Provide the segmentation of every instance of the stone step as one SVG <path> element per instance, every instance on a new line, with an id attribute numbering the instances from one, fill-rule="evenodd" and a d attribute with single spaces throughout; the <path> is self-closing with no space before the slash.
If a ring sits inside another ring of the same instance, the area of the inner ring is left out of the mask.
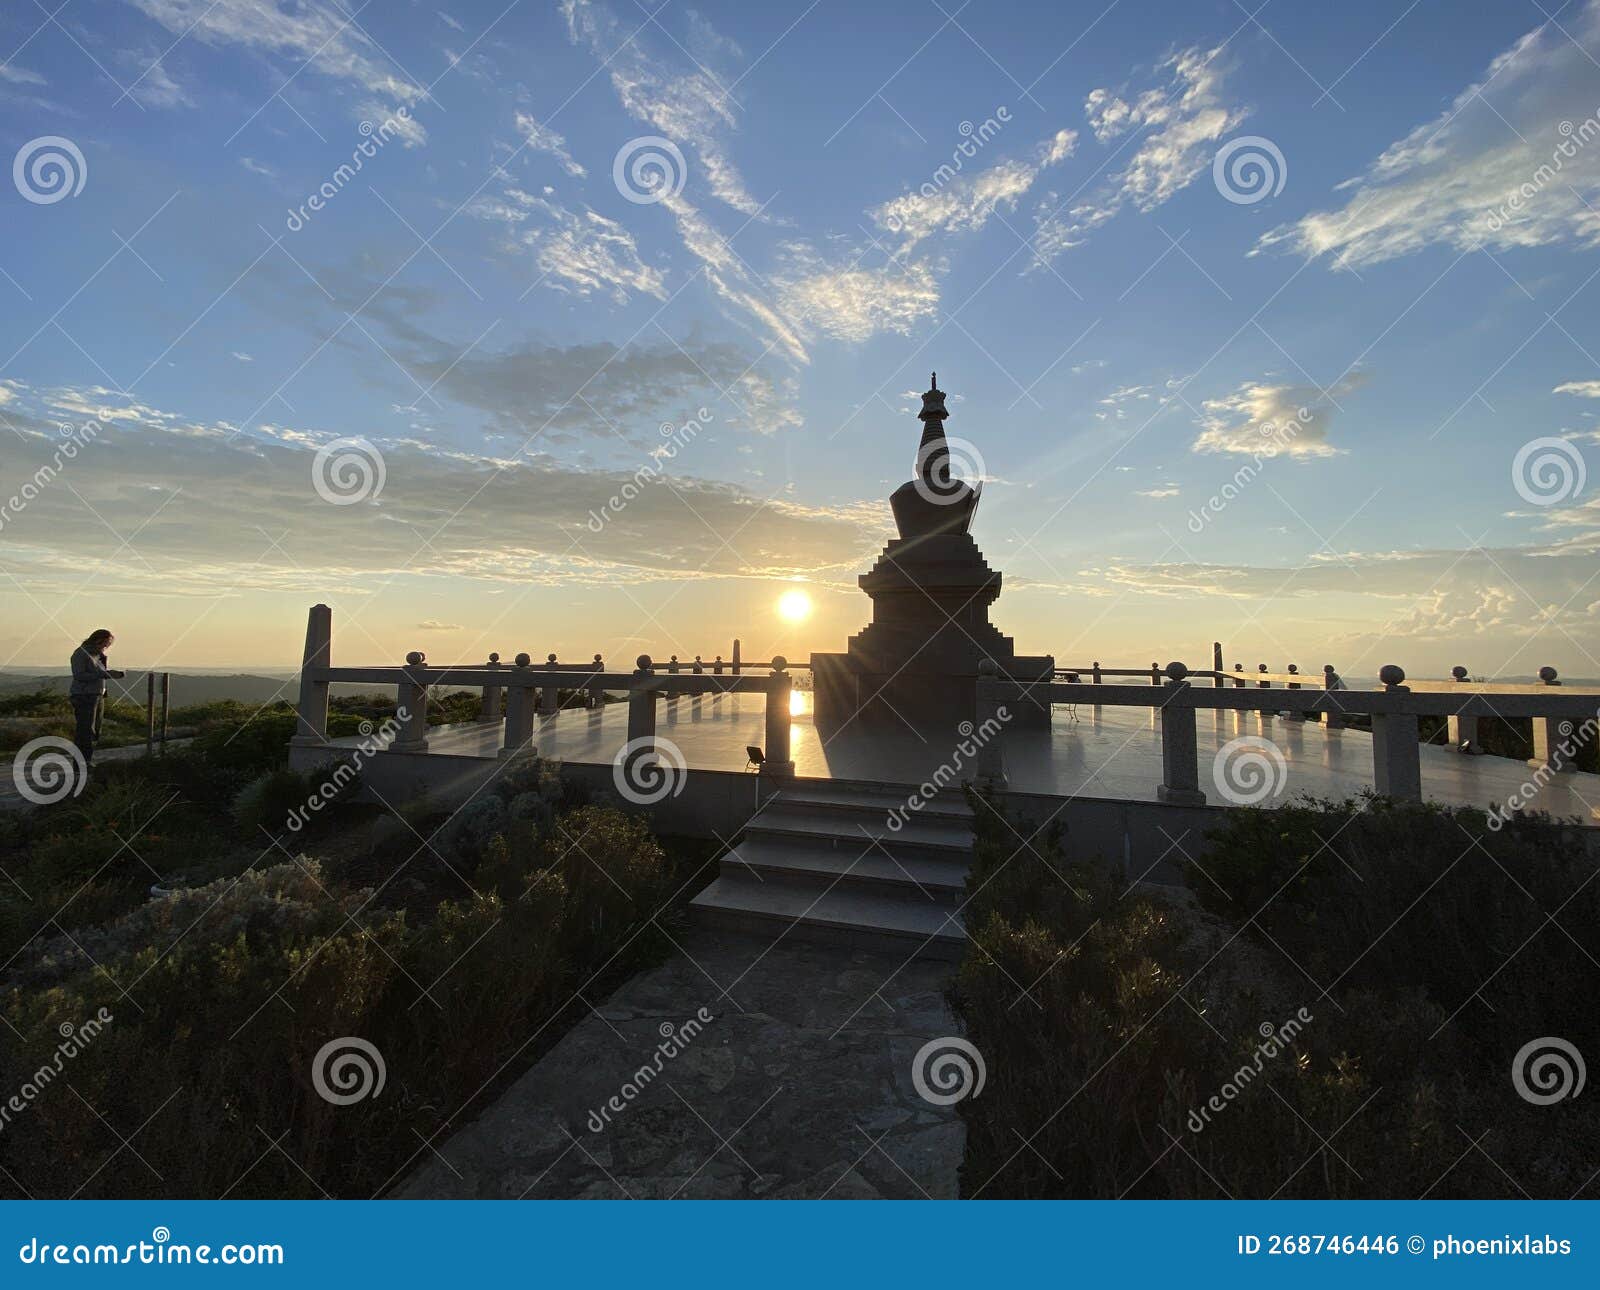
<path id="1" fill-rule="evenodd" d="M 846 849 L 854 854 L 873 843 L 895 857 L 970 860 L 973 838 L 971 825 L 953 820 L 923 819 L 918 814 L 897 830 L 889 828 L 887 817 L 867 810 L 849 818 L 830 811 L 818 812 L 804 805 L 775 799 L 746 825 L 746 836 L 785 836 L 809 839 L 823 846 Z"/>
<path id="2" fill-rule="evenodd" d="M 771 937 L 799 938 L 926 958 L 956 959 L 962 956 L 966 938 L 958 916 L 947 907 L 925 901 L 918 903 L 899 895 L 881 895 L 841 885 L 828 891 L 782 882 L 762 882 L 750 874 L 723 873 L 690 902 L 696 917 L 707 924 Z"/>
<path id="3" fill-rule="evenodd" d="M 822 847 L 809 839 L 792 837 L 747 837 L 721 859 L 721 873 L 734 877 L 753 876 L 759 880 L 809 886 L 816 893 L 849 888 L 954 908 L 966 897 L 967 860 L 891 857 L 863 838 L 859 847 Z"/>
<path id="4" fill-rule="evenodd" d="M 849 817 L 875 813 L 883 820 L 895 809 L 908 810 L 908 789 L 902 786 L 857 784 L 852 782 L 807 781 L 782 789 L 773 800 L 787 804 L 798 804 L 821 813 L 836 812 Z M 959 790 L 944 790 L 909 813 L 911 817 L 960 823 L 970 831 L 974 814 Z"/>

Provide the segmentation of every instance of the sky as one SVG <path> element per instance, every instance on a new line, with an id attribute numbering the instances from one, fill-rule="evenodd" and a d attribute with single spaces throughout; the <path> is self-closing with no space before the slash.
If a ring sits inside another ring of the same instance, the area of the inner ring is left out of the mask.
<path id="1" fill-rule="evenodd" d="M 1600 675 L 1600 257 L 1600 2 L 1082 3 L 594 0 L 352 4 L 339 0 L 76 0 L 7 6 L 0 18 L 0 146 L 14 160 L 0 209 L 0 666 L 58 666 L 90 628 L 110 626 L 125 667 L 293 666 L 310 603 L 333 605 L 336 665 L 480 661 L 489 653 L 628 658 L 836 650 L 871 617 L 857 580 L 893 533 L 887 495 L 912 473 L 920 395 L 937 369 L 959 470 L 984 486 L 973 534 L 1005 585 L 991 616 L 1020 648 L 1070 665 L 1227 660 L 1365 677 L 1396 661 L 1413 674 Z"/>

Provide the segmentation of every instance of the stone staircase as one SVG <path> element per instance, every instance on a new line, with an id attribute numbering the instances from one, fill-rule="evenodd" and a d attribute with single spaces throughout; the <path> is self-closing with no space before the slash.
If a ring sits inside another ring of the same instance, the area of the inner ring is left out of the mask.
<path id="1" fill-rule="evenodd" d="M 898 831 L 888 827 L 891 810 L 906 807 L 906 792 L 893 786 L 812 780 L 780 791 L 749 822 L 736 846 L 722 858 L 719 876 L 690 903 L 696 919 L 706 925 L 789 939 L 820 940 L 903 955 L 943 959 L 959 958 L 966 942 L 959 906 L 964 898 L 973 844 L 972 813 L 959 793 L 943 793 L 913 813 Z"/>

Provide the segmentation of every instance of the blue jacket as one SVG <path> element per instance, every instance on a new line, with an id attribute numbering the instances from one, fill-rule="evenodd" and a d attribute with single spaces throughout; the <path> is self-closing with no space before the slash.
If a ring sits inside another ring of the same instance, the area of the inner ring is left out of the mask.
<path id="1" fill-rule="evenodd" d="M 101 697 L 107 692 L 106 679 L 112 675 L 103 652 L 91 652 L 86 645 L 80 645 L 71 656 L 71 682 L 69 693 L 70 697 Z"/>

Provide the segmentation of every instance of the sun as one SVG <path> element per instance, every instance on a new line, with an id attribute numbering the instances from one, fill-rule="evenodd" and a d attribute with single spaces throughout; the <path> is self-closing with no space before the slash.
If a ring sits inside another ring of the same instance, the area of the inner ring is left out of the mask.
<path id="1" fill-rule="evenodd" d="M 779 598 L 777 604 L 777 612 L 782 619 L 791 623 L 800 623 L 809 618 L 813 608 L 810 596 L 804 590 L 794 589 L 784 592 Z"/>

